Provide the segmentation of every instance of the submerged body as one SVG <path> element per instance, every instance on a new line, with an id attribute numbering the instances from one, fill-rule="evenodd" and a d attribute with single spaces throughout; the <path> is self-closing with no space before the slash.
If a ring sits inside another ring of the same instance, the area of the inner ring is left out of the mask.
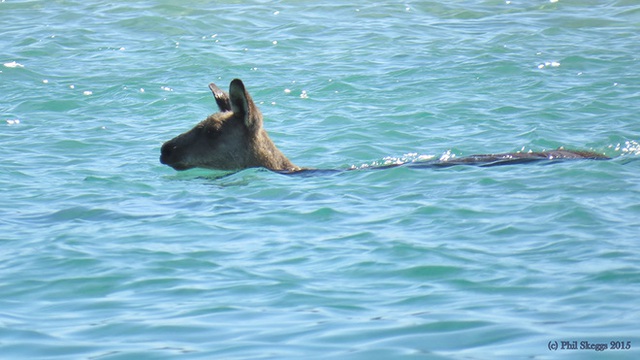
<path id="1" fill-rule="evenodd" d="M 440 160 L 433 163 L 436 166 L 472 165 L 487 166 L 491 166 L 547 161 L 580 159 L 603 160 L 611 159 L 604 155 L 592 151 L 570 150 L 561 149 L 546 151 L 521 153 L 523 152 L 495 154 L 486 154 L 474 155 L 446 160 Z"/>
<path id="2" fill-rule="evenodd" d="M 170 166 L 176 170 L 185 170 L 198 167 L 212 169 L 233 171 L 256 167 L 262 167 L 274 171 L 289 173 L 311 170 L 301 168 L 293 164 L 274 144 L 263 127 L 263 118 L 241 80 L 235 79 L 231 82 L 228 95 L 213 83 L 209 85 L 220 111 L 211 115 L 192 129 L 164 143 L 161 149 L 160 162 Z M 521 153 L 484 154 L 443 160 L 409 163 L 410 167 L 443 167 L 459 165 L 491 166 L 546 161 L 581 159 L 606 160 L 607 156 L 591 151 L 566 150 L 561 148 L 556 150 Z M 379 167 L 384 168 L 400 166 L 405 164 L 395 164 Z"/>

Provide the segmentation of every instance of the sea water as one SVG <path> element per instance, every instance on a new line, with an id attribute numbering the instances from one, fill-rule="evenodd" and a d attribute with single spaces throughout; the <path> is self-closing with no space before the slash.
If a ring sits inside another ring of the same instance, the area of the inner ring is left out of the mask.
<path id="1" fill-rule="evenodd" d="M 586 359 L 636 358 L 640 357 L 640 7 L 637 1 L 504 0 L 375 2 L 366 0 L 319 3 L 308 1 L 138 1 L 130 2 L 1 0 L 0 5 L 0 187 L 0 359 Z M 198 123 L 217 108 L 207 86 L 212 81 L 225 90 L 232 78 L 241 78 L 265 116 L 265 127 L 278 147 L 298 166 L 345 171 L 288 176 L 258 168 L 227 174 L 209 170 L 176 171 L 158 162 L 161 144 Z M 613 158 L 607 161 L 577 161 L 495 167 L 460 166 L 442 169 L 423 169 L 405 166 L 372 171 L 381 165 L 496 152 L 537 151 L 559 147 L 595 151 Z"/>

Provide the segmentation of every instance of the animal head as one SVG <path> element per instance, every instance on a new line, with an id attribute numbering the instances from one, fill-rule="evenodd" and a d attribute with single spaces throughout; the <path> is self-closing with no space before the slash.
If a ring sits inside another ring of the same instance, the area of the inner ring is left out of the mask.
<path id="1" fill-rule="evenodd" d="M 263 118 L 241 80 L 235 79 L 231 82 L 228 95 L 213 83 L 209 85 L 220 111 L 211 115 L 190 130 L 164 143 L 161 149 L 160 162 L 170 166 L 176 170 L 185 170 L 197 167 L 221 170 L 238 170 L 254 167 L 264 167 L 272 170 L 287 171 L 300 170 L 288 160 L 275 146 L 263 128 Z"/>

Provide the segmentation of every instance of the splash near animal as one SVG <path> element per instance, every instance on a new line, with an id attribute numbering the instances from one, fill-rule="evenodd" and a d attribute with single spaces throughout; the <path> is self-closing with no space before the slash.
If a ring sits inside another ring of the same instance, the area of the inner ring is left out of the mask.
<path id="1" fill-rule="evenodd" d="M 212 83 L 209 85 L 220 111 L 209 116 L 190 130 L 164 143 L 161 149 L 160 162 L 178 170 L 185 170 L 193 168 L 201 168 L 232 171 L 258 167 L 285 173 L 292 173 L 311 170 L 294 165 L 275 145 L 264 128 L 262 115 L 241 80 L 235 79 L 230 83 L 229 92 L 225 92 Z M 537 152 L 523 152 L 474 155 L 449 159 L 382 166 L 378 168 L 386 168 L 405 165 L 415 167 L 444 167 L 460 165 L 492 166 L 547 161 L 582 159 L 604 160 L 610 157 L 591 151 L 569 150 L 561 149 Z"/>

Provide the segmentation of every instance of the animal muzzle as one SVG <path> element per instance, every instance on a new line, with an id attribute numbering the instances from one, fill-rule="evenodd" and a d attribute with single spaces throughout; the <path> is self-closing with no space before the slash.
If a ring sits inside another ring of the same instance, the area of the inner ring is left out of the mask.
<path id="1" fill-rule="evenodd" d="M 182 170 L 186 170 L 190 168 L 190 167 L 183 164 L 178 159 L 179 157 L 177 153 L 179 152 L 177 146 L 173 142 L 169 141 L 164 143 L 161 149 L 160 161 L 161 163 L 169 166 L 178 171 Z"/>
<path id="2" fill-rule="evenodd" d="M 160 163 L 167 165 L 171 165 L 171 161 L 172 155 L 175 152 L 176 146 L 170 143 L 170 142 L 166 142 L 162 145 L 161 150 Z"/>

